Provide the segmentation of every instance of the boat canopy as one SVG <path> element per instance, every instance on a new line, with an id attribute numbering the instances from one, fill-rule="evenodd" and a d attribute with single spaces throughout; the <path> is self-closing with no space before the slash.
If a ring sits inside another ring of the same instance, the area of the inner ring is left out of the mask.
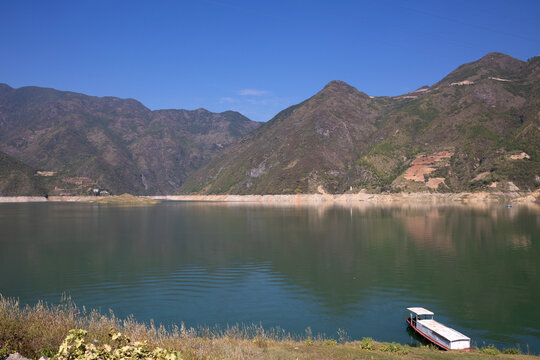
<path id="1" fill-rule="evenodd" d="M 450 342 L 463 341 L 469 341 L 470 343 L 470 338 L 459 332 L 455 330 L 437 322 L 433 320 L 420 320 L 420 323 L 427 328 L 432 331 L 446 339 Z"/>
<path id="2" fill-rule="evenodd" d="M 424 308 L 420 307 L 412 307 L 406 309 L 419 316 L 427 315 L 432 316 L 434 315 L 434 313 Z"/>

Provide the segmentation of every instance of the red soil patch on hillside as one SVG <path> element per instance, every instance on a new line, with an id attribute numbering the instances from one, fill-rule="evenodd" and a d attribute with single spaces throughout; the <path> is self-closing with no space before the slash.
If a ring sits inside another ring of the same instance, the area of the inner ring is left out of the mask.
<path id="1" fill-rule="evenodd" d="M 436 165 L 444 160 L 449 158 L 454 155 L 454 152 L 443 151 L 435 153 L 428 155 L 418 155 L 412 162 L 410 167 L 405 171 L 404 176 L 406 180 L 410 180 L 420 182 L 425 182 L 424 176 L 436 170 L 435 164 Z"/>

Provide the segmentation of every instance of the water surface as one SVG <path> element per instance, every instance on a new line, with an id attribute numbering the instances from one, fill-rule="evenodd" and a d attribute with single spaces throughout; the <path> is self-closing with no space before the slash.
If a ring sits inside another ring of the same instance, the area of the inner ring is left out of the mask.
<path id="1" fill-rule="evenodd" d="M 522 208 L 494 208 L 483 210 L 456 207 L 419 209 L 316 207 L 286 208 L 167 202 L 156 206 L 128 208 L 83 204 L 0 204 L 0 293 L 33 305 L 39 299 L 58 304 L 63 292 L 68 293 L 77 304 L 106 311 L 110 308 L 119 316 L 133 315 L 140 321 L 154 320 L 165 325 L 183 322 L 188 326 L 243 323 L 282 328 L 302 335 L 309 326 L 313 332 L 337 337 L 337 329 L 345 329 L 352 340 L 369 336 L 381 341 L 412 342 L 404 323 L 407 306 L 423 306 L 435 312 L 436 318 L 471 337 L 477 346 L 493 343 L 500 347 L 519 346 L 540 353 L 540 212 Z"/>

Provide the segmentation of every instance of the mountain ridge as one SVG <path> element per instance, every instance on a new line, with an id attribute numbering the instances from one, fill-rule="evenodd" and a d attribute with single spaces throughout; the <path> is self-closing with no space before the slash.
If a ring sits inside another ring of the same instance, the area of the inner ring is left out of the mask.
<path id="1" fill-rule="evenodd" d="M 38 168 L 90 178 L 100 186 L 116 193 L 129 192 L 139 194 L 162 194 L 174 192 L 190 172 L 204 164 L 219 150 L 260 125 L 237 112 L 229 111 L 214 113 L 204 109 L 190 110 L 176 109 L 150 110 L 137 100 L 112 97 L 98 97 L 47 88 L 31 87 L 12 88 L 5 83 L 0 89 L 0 150 L 33 168 Z"/>
<path id="2" fill-rule="evenodd" d="M 538 105 L 540 101 L 538 59 L 534 58 L 526 62 L 498 53 L 490 53 L 478 60 L 460 66 L 432 86 L 425 86 L 406 94 L 393 97 L 371 97 L 340 81 L 331 81 L 312 97 L 283 111 L 267 123 L 220 153 L 204 167 L 195 172 L 180 189 L 180 193 L 215 194 L 281 194 L 361 191 L 432 191 L 453 192 L 477 190 L 510 191 L 517 189 L 533 190 L 540 185 L 540 165 L 538 150 L 540 142 Z M 528 157 L 514 158 L 523 152 Z M 289 148 L 293 143 L 295 152 Z"/>
<path id="3" fill-rule="evenodd" d="M 26 187 L 4 186 L 12 193 L 33 188 L 33 193 L 84 193 L 95 187 L 104 188 L 116 193 L 128 192 L 141 195 L 185 194 L 274 194 L 421 191 L 451 192 L 474 191 L 534 191 L 540 184 L 540 56 L 523 61 L 501 53 L 489 53 L 480 59 L 461 65 L 437 82 L 398 96 L 371 96 L 340 80 L 330 81 L 311 97 L 278 113 L 266 123 L 255 123 L 236 111 L 214 113 L 202 108 L 193 110 L 173 109 L 150 110 L 137 100 L 112 97 L 98 97 L 34 86 L 15 88 L 0 83 L 0 151 L 6 168 L 14 173 L 4 172 L 4 179 L 24 179 Z M 55 173 L 46 179 L 41 174 Z"/>

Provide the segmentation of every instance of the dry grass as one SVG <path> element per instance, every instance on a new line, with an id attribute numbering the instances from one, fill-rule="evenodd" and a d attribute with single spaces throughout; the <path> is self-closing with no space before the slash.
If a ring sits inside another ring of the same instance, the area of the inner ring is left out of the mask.
<path id="1" fill-rule="evenodd" d="M 100 197 L 94 200 L 91 200 L 91 202 L 99 204 L 113 205 L 120 206 L 145 206 L 158 204 L 160 201 L 149 198 L 148 197 L 136 196 L 129 194 L 121 194 L 123 195 L 116 196 Z"/>
<path id="2" fill-rule="evenodd" d="M 187 328 L 183 325 L 169 328 L 136 322 L 134 318 L 119 319 L 111 312 L 107 315 L 77 307 L 67 298 L 59 305 L 49 305 L 41 302 L 34 306 L 20 306 L 17 300 L 4 298 L 0 294 L 0 357 L 11 353 L 18 352 L 27 357 L 36 359 L 43 355 L 48 356 L 55 354 L 60 344 L 70 329 L 79 328 L 88 330 L 87 341 L 97 340 L 98 343 L 109 343 L 110 339 L 108 335 L 111 328 L 124 333 L 133 341 L 147 341 L 150 346 L 158 346 L 169 350 L 180 351 L 183 359 L 189 360 L 202 359 L 348 359 L 392 359 L 408 357 L 423 359 L 455 359 L 489 358 L 493 356 L 477 351 L 466 353 L 454 353 L 444 352 L 428 347 L 418 348 L 394 344 L 371 342 L 372 346 L 366 348 L 366 341 L 347 342 L 339 344 L 335 341 L 321 337 L 311 338 L 309 330 L 306 337 L 293 336 L 280 329 L 266 330 L 258 325 L 244 326 L 238 325 L 225 328 Z M 538 358 L 530 356 L 499 354 L 497 358 L 517 359 Z"/>

